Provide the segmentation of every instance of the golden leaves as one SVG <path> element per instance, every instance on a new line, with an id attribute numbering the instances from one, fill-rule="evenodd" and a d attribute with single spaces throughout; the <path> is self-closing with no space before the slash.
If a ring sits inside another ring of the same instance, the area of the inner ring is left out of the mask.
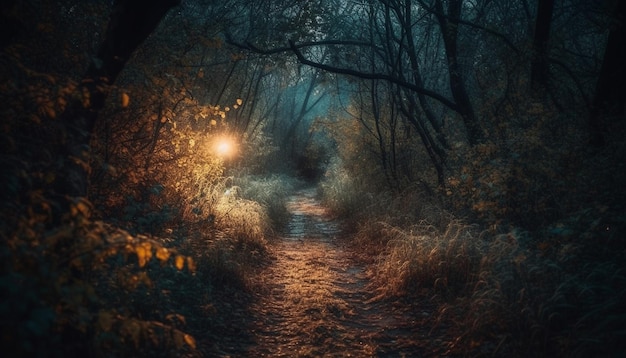
<path id="1" fill-rule="evenodd" d="M 184 334 L 184 339 L 185 343 L 187 343 L 191 348 L 196 349 L 196 342 L 194 338 L 190 335 L 188 334 Z"/>
<path id="2" fill-rule="evenodd" d="M 192 273 L 196 271 L 196 266 L 195 262 L 192 257 L 187 257 L 187 266 L 190 272 L 192 272 Z"/>
<path id="3" fill-rule="evenodd" d="M 148 242 L 143 242 L 136 246 L 135 250 L 138 260 L 139 267 L 144 267 L 147 262 L 151 259 L 152 255 L 152 245 Z"/>
<path id="4" fill-rule="evenodd" d="M 174 330 L 173 333 L 174 343 L 177 348 L 180 348 L 185 344 L 189 345 L 191 348 L 196 349 L 196 342 L 194 338 L 190 335 L 178 330 Z"/>
<path id="5" fill-rule="evenodd" d="M 121 104 L 122 108 L 124 108 L 128 107 L 130 98 L 129 99 L 129 95 L 126 93 L 122 93 L 121 98 Z"/>
<path id="6" fill-rule="evenodd" d="M 90 216 L 91 210 L 91 204 L 86 200 L 79 200 L 71 205 L 70 212 L 72 217 L 83 217 L 87 218 Z"/>
<path id="7" fill-rule="evenodd" d="M 156 249 L 156 258 L 162 262 L 160 263 L 164 263 L 167 262 L 171 254 L 170 250 L 167 250 L 169 249 L 162 247 L 160 247 Z"/>
<path id="8" fill-rule="evenodd" d="M 184 268 L 185 258 L 181 255 L 177 255 L 175 258 L 175 266 L 179 271 L 183 269 Z"/>

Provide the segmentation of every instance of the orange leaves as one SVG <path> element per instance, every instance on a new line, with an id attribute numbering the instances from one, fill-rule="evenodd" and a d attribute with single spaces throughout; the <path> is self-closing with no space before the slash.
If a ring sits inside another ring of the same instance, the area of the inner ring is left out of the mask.
<path id="1" fill-rule="evenodd" d="M 194 338 L 190 335 L 188 334 L 184 334 L 183 337 L 185 343 L 191 347 L 191 348 L 196 349 L 196 342 Z"/>
<path id="2" fill-rule="evenodd" d="M 73 218 L 89 218 L 91 213 L 92 207 L 91 203 L 84 199 L 82 199 L 72 204 L 70 208 L 70 213 Z"/>
<path id="3" fill-rule="evenodd" d="M 137 243 L 127 245 L 127 250 L 134 252 L 137 258 L 139 267 L 142 268 L 154 257 L 160 261 L 161 265 L 165 265 L 176 250 L 166 248 L 159 245 L 158 243 L 149 241 L 142 241 Z M 195 272 L 196 266 L 192 258 L 181 255 L 175 255 L 173 264 L 176 268 L 181 271 L 184 269 L 186 262 L 189 272 Z"/>
<path id="4" fill-rule="evenodd" d="M 195 272 L 197 267 L 196 266 L 195 262 L 192 257 L 188 257 L 186 258 L 188 270 L 193 273 Z"/>
<path id="5" fill-rule="evenodd" d="M 212 126 L 217 125 L 217 119 L 226 120 L 227 113 L 231 111 L 231 107 L 227 106 L 223 108 L 219 105 L 207 105 L 205 106 L 198 106 L 199 110 L 194 116 L 195 120 L 210 118 L 210 123 Z M 243 101 L 242 99 L 238 98 L 235 104 L 232 105 L 232 109 L 237 109 L 242 105 Z"/>
<path id="6" fill-rule="evenodd" d="M 167 262 L 171 254 L 171 251 L 166 248 L 162 247 L 158 247 L 156 250 L 156 258 L 162 262 L 163 263 Z"/>
<path id="7" fill-rule="evenodd" d="M 143 242 L 141 243 L 135 247 L 135 250 L 138 260 L 139 267 L 144 267 L 147 262 L 152 258 L 152 245 L 148 242 Z"/>
<path id="8" fill-rule="evenodd" d="M 185 259 L 183 256 L 179 255 L 178 254 L 175 258 L 175 265 L 178 270 L 182 270 L 184 267 Z"/>
<path id="9" fill-rule="evenodd" d="M 126 93 L 122 93 L 121 98 L 121 104 L 122 108 L 124 108 L 128 107 L 130 98 L 129 99 L 129 95 Z"/>
<path id="10" fill-rule="evenodd" d="M 190 272 L 195 272 L 196 268 L 196 266 L 194 261 L 191 257 L 187 257 L 180 255 L 176 255 L 175 260 L 175 267 L 180 271 L 184 270 L 185 263 L 187 263 L 187 267 Z"/>

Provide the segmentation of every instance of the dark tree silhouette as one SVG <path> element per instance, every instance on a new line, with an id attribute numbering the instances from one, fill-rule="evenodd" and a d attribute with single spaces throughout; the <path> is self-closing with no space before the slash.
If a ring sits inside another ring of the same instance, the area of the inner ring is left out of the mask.
<path id="1" fill-rule="evenodd" d="M 459 22 L 461 15 L 463 0 L 452 0 L 448 1 L 448 8 L 446 14 L 441 0 L 435 1 L 435 14 L 440 26 L 444 44 L 449 72 L 450 89 L 453 97 L 457 105 L 457 111 L 465 123 L 467 129 L 469 144 L 476 144 L 484 141 L 484 134 L 477 119 L 465 84 L 462 71 L 459 62 L 458 45 L 457 47 Z"/>
<path id="2" fill-rule="evenodd" d="M 99 111 L 103 108 L 109 92 L 109 86 L 113 84 L 133 52 L 154 30 L 168 10 L 179 4 L 181 0 L 120 0 L 115 3 L 109 22 L 105 39 L 87 71 L 77 91 L 77 99 L 61 116 L 66 138 L 64 144 L 63 152 L 65 159 L 63 166 L 59 171 L 54 188 L 57 194 L 67 195 L 71 197 L 87 197 L 89 168 L 89 148 L 92 132 L 98 116 Z"/>
<path id="3" fill-rule="evenodd" d="M 604 121 L 606 116 L 624 115 L 626 110 L 625 106 L 626 100 L 626 46 L 624 46 L 626 39 L 625 33 L 626 29 L 624 22 L 626 19 L 626 2 L 622 1 L 616 1 L 616 5 L 613 12 L 614 20 L 610 27 L 610 31 L 607 42 L 602 65 L 596 86 L 591 109 L 588 120 L 590 132 L 590 144 L 594 146 L 600 146 L 604 145 L 604 136 L 605 126 Z"/>
<path id="4" fill-rule="evenodd" d="M 547 87 L 549 79 L 549 67 L 548 46 L 554 6 L 554 0 L 538 0 L 538 6 L 533 39 L 533 56 L 531 64 L 531 74 L 530 78 L 531 84 L 531 88 L 534 90 Z"/>

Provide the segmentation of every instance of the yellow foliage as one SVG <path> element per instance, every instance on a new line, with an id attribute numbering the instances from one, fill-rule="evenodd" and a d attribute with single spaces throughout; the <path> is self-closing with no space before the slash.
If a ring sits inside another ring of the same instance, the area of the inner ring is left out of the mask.
<path id="1" fill-rule="evenodd" d="M 184 340 L 191 348 L 196 349 L 196 342 L 194 338 L 190 335 L 188 334 L 184 334 Z"/>
<path id="2" fill-rule="evenodd" d="M 144 267 L 147 262 L 151 259 L 152 255 L 152 250 L 150 242 L 143 242 L 135 248 L 135 251 L 137 255 L 139 264 L 140 267 Z"/>
<path id="3" fill-rule="evenodd" d="M 87 218 L 90 216 L 91 209 L 91 205 L 85 200 L 82 200 L 72 204 L 71 209 L 71 213 L 72 217 L 76 217 L 81 216 Z"/>
<path id="4" fill-rule="evenodd" d="M 192 257 L 187 257 L 187 264 L 188 268 L 191 272 L 195 272 L 196 270 L 196 266 L 195 262 Z"/>
<path id="5" fill-rule="evenodd" d="M 129 104 L 129 95 L 125 93 L 122 93 L 121 98 L 121 102 L 122 108 L 126 108 Z"/>
<path id="6" fill-rule="evenodd" d="M 167 248 L 159 247 L 156 251 L 156 257 L 163 263 L 165 263 L 169 258 L 171 254 L 171 253 Z"/>
<path id="7" fill-rule="evenodd" d="M 177 255 L 175 259 L 175 265 L 178 270 L 182 270 L 184 267 L 185 259 L 186 258 L 180 255 Z"/>

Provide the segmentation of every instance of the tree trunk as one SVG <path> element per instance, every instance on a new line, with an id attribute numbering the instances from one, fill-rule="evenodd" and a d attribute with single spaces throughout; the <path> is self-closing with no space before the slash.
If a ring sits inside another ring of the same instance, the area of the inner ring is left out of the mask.
<path id="1" fill-rule="evenodd" d="M 466 127 L 469 141 L 471 145 L 477 144 L 484 141 L 484 134 L 475 115 L 464 81 L 459 63 L 457 47 L 458 31 L 458 20 L 460 19 L 463 0 L 448 0 L 448 12 L 446 16 L 441 0 L 436 0 L 435 5 L 435 13 L 441 29 L 445 49 L 449 75 L 450 89 L 457 106 L 460 115 Z"/>
<path id="2" fill-rule="evenodd" d="M 531 76 L 530 74 L 531 87 L 533 90 L 546 89 L 550 78 L 549 77 L 548 45 L 554 5 L 554 0 L 538 0 L 538 5 L 533 42 L 533 56 L 531 64 Z"/>
<path id="3" fill-rule="evenodd" d="M 96 57 L 86 72 L 78 89 L 78 99 L 68 107 L 61 117 L 65 138 L 63 152 L 65 159 L 55 181 L 54 188 L 57 194 L 73 197 L 86 197 L 88 188 L 90 141 L 99 111 L 104 107 L 105 101 L 109 93 L 109 86 L 113 84 L 133 52 L 154 30 L 169 9 L 179 4 L 181 0 L 120 0 L 115 3 L 109 23 L 105 39 L 100 48 Z"/>
<path id="4" fill-rule="evenodd" d="M 625 67 L 626 59 L 626 48 L 624 45 L 626 38 L 625 34 L 626 26 L 624 23 L 626 20 L 626 1 L 618 0 L 613 14 L 615 19 L 611 27 L 606 46 L 602 65 L 596 87 L 588 120 L 590 135 L 590 144 L 593 146 L 600 146 L 604 145 L 605 126 L 604 121 L 607 116 L 624 116 L 626 113 L 626 71 Z"/>

